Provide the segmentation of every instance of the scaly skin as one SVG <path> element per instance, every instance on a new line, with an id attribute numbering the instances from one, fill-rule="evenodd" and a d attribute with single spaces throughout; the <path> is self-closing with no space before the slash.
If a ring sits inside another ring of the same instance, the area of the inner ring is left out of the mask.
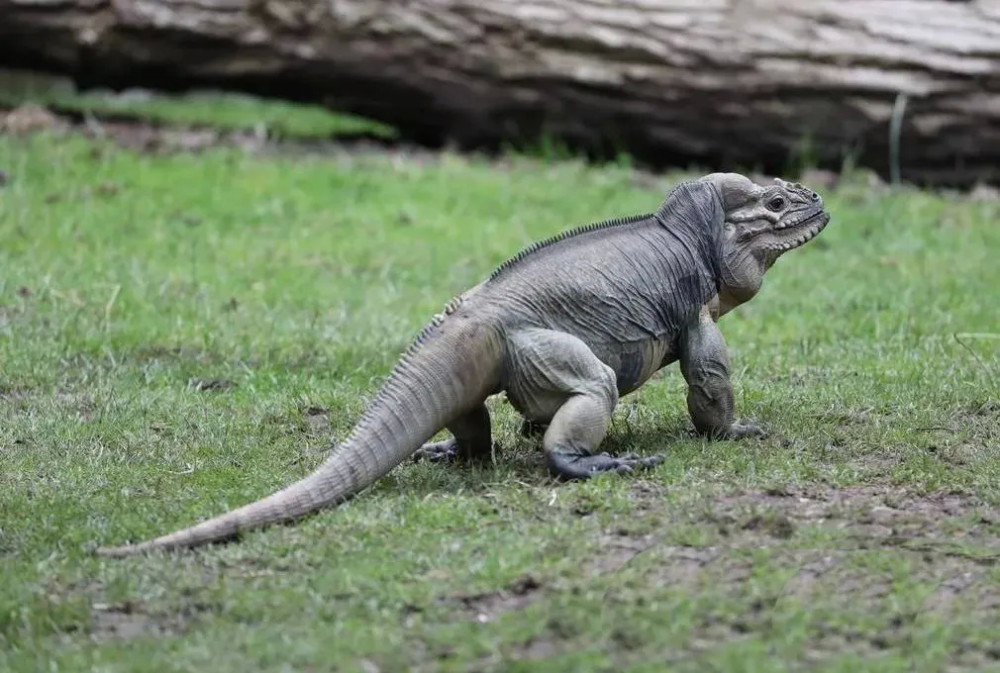
<path id="1" fill-rule="evenodd" d="M 662 458 L 597 454 L 619 397 L 640 388 L 657 370 L 678 360 L 688 388 L 688 408 L 696 430 L 713 438 L 734 438 L 763 434 L 755 424 L 736 422 L 726 345 L 715 321 L 757 293 L 765 273 L 781 254 L 808 241 L 824 228 L 829 219 L 819 196 L 799 185 L 778 181 L 764 188 L 737 174 L 715 173 L 677 187 L 654 213 L 580 229 L 533 246 L 500 267 L 490 278 L 452 301 L 425 329 L 405 353 L 349 437 L 312 474 L 263 499 L 178 532 L 138 544 L 98 549 L 97 554 L 118 557 L 154 550 L 191 547 L 227 538 L 266 524 L 294 519 L 352 497 L 410 456 L 432 460 L 488 460 L 492 447 L 490 417 L 484 401 L 502 391 L 525 419 L 525 434 L 541 433 L 549 470 L 559 478 L 582 479 L 604 471 L 627 472 L 656 465 Z M 453 435 L 446 442 L 425 443 L 444 427 Z"/>

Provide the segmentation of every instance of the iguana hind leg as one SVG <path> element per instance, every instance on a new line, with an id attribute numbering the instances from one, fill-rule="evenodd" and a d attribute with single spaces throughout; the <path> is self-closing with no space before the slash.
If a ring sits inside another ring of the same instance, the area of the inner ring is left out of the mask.
<path id="1" fill-rule="evenodd" d="M 766 432 L 754 423 L 739 423 L 735 421 L 735 403 L 729 372 L 729 361 L 727 348 L 723 337 L 707 308 L 702 310 L 696 322 L 689 326 L 681 339 L 680 358 L 680 368 L 688 385 L 687 406 L 694 425 L 698 432 L 713 438 L 734 439 L 751 436 L 765 436 Z"/>
<path id="2" fill-rule="evenodd" d="M 521 331 L 511 338 L 510 369 L 508 380 L 508 396 L 532 424 L 549 422 L 544 432 L 543 444 L 550 473 L 558 477 L 572 479 L 585 479 L 601 472 L 630 472 L 639 468 L 650 467 L 662 461 L 658 456 L 640 458 L 636 456 L 614 457 L 606 453 L 594 454 L 607 432 L 618 395 L 615 372 L 598 359 L 583 341 L 569 334 L 539 329 Z"/>
<path id="3" fill-rule="evenodd" d="M 447 428 L 453 437 L 443 441 L 425 444 L 413 454 L 414 461 L 425 459 L 431 462 L 448 462 L 459 460 L 466 462 L 489 462 L 492 451 L 492 439 L 490 415 L 486 405 L 480 404 L 471 411 L 452 422 Z"/>

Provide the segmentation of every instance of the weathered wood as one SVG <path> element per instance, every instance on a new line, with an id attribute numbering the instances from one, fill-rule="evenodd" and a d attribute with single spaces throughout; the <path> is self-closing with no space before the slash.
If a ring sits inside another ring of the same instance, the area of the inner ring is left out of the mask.
<path id="1" fill-rule="evenodd" d="M 430 144 L 495 145 L 505 139 L 527 139 L 544 131 L 575 146 L 608 153 L 618 147 L 658 166 L 696 161 L 712 168 L 741 166 L 780 169 L 798 151 L 836 168 L 847 155 L 888 175 L 890 117 L 899 94 L 908 96 L 901 127 L 900 159 L 903 179 L 953 184 L 1000 180 L 1000 3 L 990 1 L 896 0 L 429 0 L 0 0 L 0 65 L 40 67 L 72 75 L 82 85 L 182 88 L 216 86 L 327 104 L 391 123 L 412 139 Z"/>

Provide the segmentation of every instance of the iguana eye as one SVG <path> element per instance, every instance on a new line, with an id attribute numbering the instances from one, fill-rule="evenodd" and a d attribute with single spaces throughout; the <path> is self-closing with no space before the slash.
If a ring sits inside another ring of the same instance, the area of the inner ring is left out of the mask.
<path id="1" fill-rule="evenodd" d="M 776 212 L 782 210 L 785 205 L 785 201 L 783 197 L 779 196 L 775 196 L 767 202 L 767 208 L 771 210 Z"/>

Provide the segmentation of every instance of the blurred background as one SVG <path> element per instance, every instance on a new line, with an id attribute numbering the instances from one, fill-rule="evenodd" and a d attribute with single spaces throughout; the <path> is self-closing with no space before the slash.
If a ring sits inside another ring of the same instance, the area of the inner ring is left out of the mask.
<path id="1" fill-rule="evenodd" d="M 721 1 L 489 0 L 112 0 L 0 0 L 0 101 L 7 111 L 29 102 L 43 105 L 69 124 L 86 124 L 89 115 L 122 120 L 144 107 L 161 120 L 199 122 L 198 112 L 170 97 L 209 90 L 228 92 L 225 101 L 200 94 L 200 108 L 219 106 L 228 125 L 272 136 L 336 136 L 345 139 L 482 150 L 549 148 L 602 160 L 622 156 L 654 168 L 699 166 L 712 170 L 738 169 L 782 173 L 807 167 L 837 172 L 846 166 L 868 168 L 884 180 L 964 187 L 997 181 L 1000 168 L 1000 9 L 995 3 L 935 0 L 803 2 L 792 0 Z M 37 109 L 4 120 L 7 132 L 46 122 Z M 278 102 L 264 108 L 232 93 L 311 105 L 292 114 Z M 172 140 L 193 145 L 211 141 L 203 134 Z"/>

